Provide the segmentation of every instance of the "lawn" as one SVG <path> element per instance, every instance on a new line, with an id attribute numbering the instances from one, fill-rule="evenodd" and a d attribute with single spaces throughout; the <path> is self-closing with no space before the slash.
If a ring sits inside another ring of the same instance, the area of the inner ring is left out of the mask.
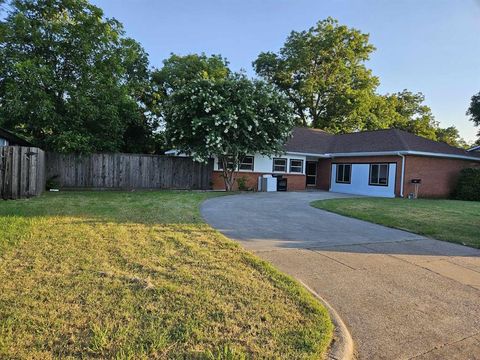
<path id="1" fill-rule="evenodd" d="M 480 249 L 480 202 L 448 200 L 420 199 L 415 200 L 401 199 L 371 198 L 351 198 L 349 199 L 335 199 L 312 202 L 312 206 L 333 212 L 392 227 L 401 229 L 428 236 L 436 239 L 458 243 Z"/>
<path id="2" fill-rule="evenodd" d="M 332 337 L 332 325 L 325 309 L 305 290 L 294 281 L 243 249 L 204 223 L 200 216 L 198 206 L 203 200 L 219 194 L 196 192 L 66 192 L 46 194 L 36 199 L 0 202 L 0 358 L 16 359 L 99 358 L 130 359 L 229 359 L 262 358 L 317 359 L 324 353 Z"/>

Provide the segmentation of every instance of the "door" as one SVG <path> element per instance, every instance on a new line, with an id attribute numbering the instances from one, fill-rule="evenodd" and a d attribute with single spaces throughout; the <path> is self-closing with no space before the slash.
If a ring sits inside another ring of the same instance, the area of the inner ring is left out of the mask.
<path id="1" fill-rule="evenodd" d="M 317 174 L 317 162 L 315 161 L 307 161 L 306 164 L 306 185 L 309 186 L 316 186 Z"/>

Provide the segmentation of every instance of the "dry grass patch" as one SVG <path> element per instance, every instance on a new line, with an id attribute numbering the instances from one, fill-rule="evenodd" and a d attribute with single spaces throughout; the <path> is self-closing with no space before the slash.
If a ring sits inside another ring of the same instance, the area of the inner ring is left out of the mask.
<path id="1" fill-rule="evenodd" d="M 105 358 L 128 359 L 166 358 L 231 359 L 254 358 L 318 358 L 325 350 L 331 338 L 332 326 L 325 309 L 295 282 L 244 250 L 202 222 L 198 212 L 198 204 L 212 194 L 184 192 L 139 192 L 135 193 L 73 193 L 51 194 L 32 200 L 0 203 L 0 224 L 8 224 L 0 228 L 0 309 L 0 357 L 17 359 L 32 358 Z"/>

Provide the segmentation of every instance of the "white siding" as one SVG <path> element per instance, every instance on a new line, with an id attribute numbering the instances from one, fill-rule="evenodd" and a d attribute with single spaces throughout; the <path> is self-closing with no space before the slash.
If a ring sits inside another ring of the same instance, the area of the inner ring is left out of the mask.
<path id="1" fill-rule="evenodd" d="M 9 145 L 8 140 L 5 139 L 0 137 L 0 146 L 7 146 Z"/>
<path id="2" fill-rule="evenodd" d="M 340 183 L 336 183 L 336 164 L 332 164 L 331 181 L 331 186 L 330 191 L 335 192 L 363 195 L 382 197 L 395 197 L 396 164 L 392 162 L 389 166 L 388 186 L 375 186 L 369 185 L 369 178 L 370 164 L 352 164 L 351 175 L 351 180 L 350 184 Z"/>
<path id="3" fill-rule="evenodd" d="M 287 158 L 287 173 L 289 173 L 290 163 L 290 159 L 294 159 L 303 160 L 303 170 L 301 174 L 305 174 L 306 156 L 287 154 L 289 153 L 283 155 L 275 156 L 271 158 L 259 154 L 255 154 L 254 159 L 254 168 L 253 172 L 264 173 L 273 173 L 273 158 Z M 214 157 L 214 170 L 218 170 L 218 158 Z M 240 170 L 240 172 L 251 172 L 253 171 L 247 170 Z M 300 174 L 299 172 L 294 174 Z"/>

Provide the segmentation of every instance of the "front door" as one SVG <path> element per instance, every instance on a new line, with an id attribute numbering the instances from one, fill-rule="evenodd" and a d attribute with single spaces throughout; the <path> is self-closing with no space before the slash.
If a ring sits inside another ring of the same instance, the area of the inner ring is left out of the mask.
<path id="1" fill-rule="evenodd" d="M 315 161 L 307 161 L 306 164 L 306 185 L 309 186 L 316 186 L 317 172 L 317 162 Z"/>

